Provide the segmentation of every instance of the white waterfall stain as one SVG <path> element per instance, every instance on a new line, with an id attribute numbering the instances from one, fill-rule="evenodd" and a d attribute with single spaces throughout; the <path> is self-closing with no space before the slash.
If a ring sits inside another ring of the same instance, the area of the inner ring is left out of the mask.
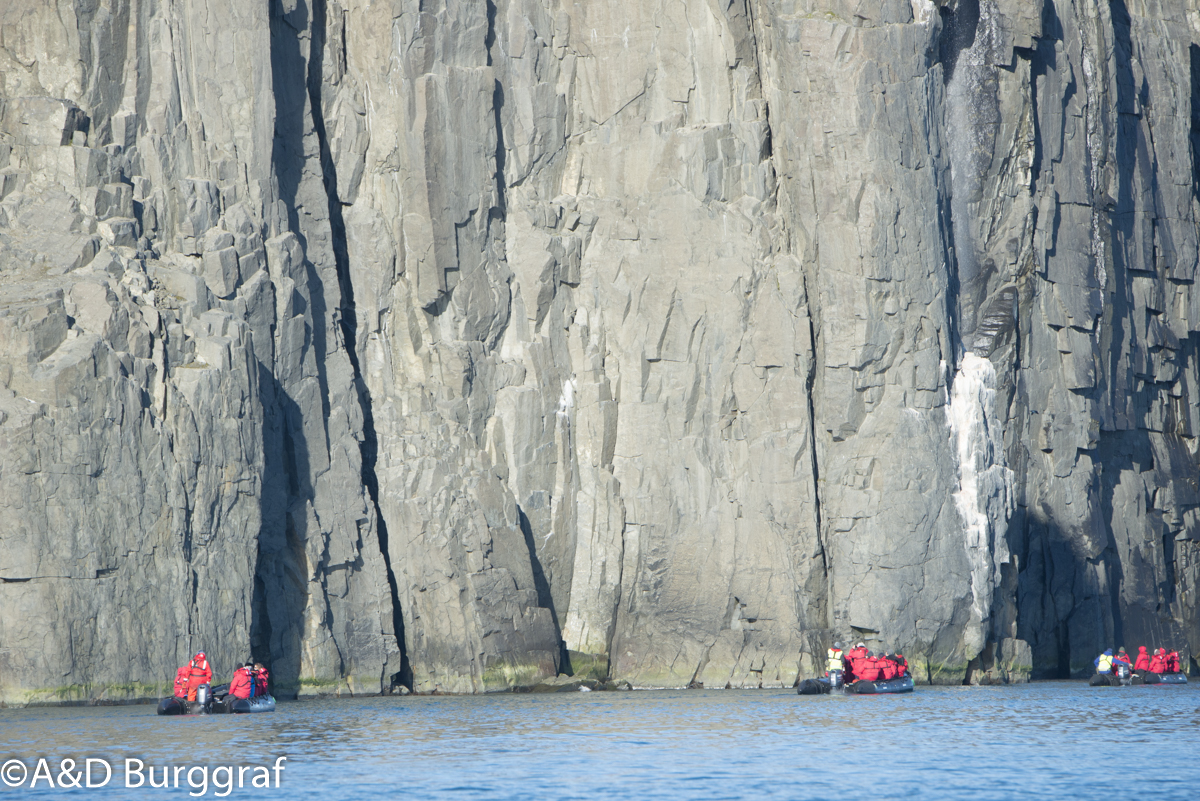
<path id="1" fill-rule="evenodd" d="M 571 427 L 571 414 L 574 404 L 574 396 L 576 389 L 576 379 L 568 378 L 563 383 L 556 412 L 557 422 L 557 432 L 561 437 L 559 444 L 560 451 L 550 505 L 551 520 L 558 521 L 560 505 L 573 484 L 571 473 L 574 459 L 574 439 Z M 542 545 L 544 547 L 554 532 L 556 525 L 551 525 L 547 529 Z"/>
<path id="2" fill-rule="evenodd" d="M 1101 197 L 1104 191 L 1101 166 L 1104 156 L 1104 149 L 1098 116 L 1095 111 L 1095 104 L 1088 102 L 1084 108 L 1086 124 L 1086 139 L 1089 156 L 1090 180 L 1093 198 Z M 1096 275 L 1101 291 L 1107 287 L 1107 272 L 1104 268 L 1105 260 L 1105 248 L 1102 230 L 1102 213 L 1100 207 L 1094 204 L 1092 211 L 1091 240 Z M 1083 70 L 1086 94 L 1090 100 L 1097 89 L 1098 78 L 1085 31 L 1085 46 L 1082 51 Z"/>
<path id="3" fill-rule="evenodd" d="M 959 472 L 959 488 L 954 494 L 957 509 L 964 525 L 965 545 L 971 571 L 973 629 L 968 645 L 982 649 L 987 634 L 979 624 L 990 617 L 993 590 L 999 581 L 999 565 L 1008 561 L 1009 555 L 1005 538 L 1008 520 L 1013 510 L 1013 472 L 1005 464 L 1001 420 L 995 408 L 995 368 L 987 358 L 968 352 L 964 357 L 954 381 L 948 413 L 948 420 Z"/>
<path id="4" fill-rule="evenodd" d="M 574 400 L 575 384 L 574 379 L 567 379 L 563 384 L 558 405 L 557 415 L 561 417 L 567 417 L 573 407 Z"/>

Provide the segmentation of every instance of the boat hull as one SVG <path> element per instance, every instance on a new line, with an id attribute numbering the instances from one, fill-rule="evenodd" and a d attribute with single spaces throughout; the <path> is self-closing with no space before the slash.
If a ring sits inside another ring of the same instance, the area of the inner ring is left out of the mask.
<path id="1" fill-rule="evenodd" d="M 801 695 L 812 695 L 827 694 L 831 692 L 832 688 L 831 682 L 825 678 L 812 678 L 801 681 L 797 686 L 797 693 Z"/>
<path id="2" fill-rule="evenodd" d="M 207 708 L 197 702 L 189 702 L 185 699 L 170 697 L 161 699 L 157 709 L 157 715 L 184 715 L 207 714 L 224 711 L 220 707 L 220 702 L 214 702 Z"/>
<path id="3" fill-rule="evenodd" d="M 914 682 L 910 675 L 900 678 L 876 681 L 860 680 L 854 682 L 846 687 L 847 692 L 858 694 L 896 694 L 913 692 Z"/>
<path id="4" fill-rule="evenodd" d="M 1093 687 L 1118 686 L 1125 684 L 1130 684 L 1134 686 L 1163 684 L 1176 685 L 1185 685 L 1189 682 L 1185 673 L 1176 673 L 1158 674 L 1150 672 L 1134 672 L 1129 682 L 1123 682 L 1116 676 L 1112 674 L 1094 674 L 1089 681 L 1089 685 Z"/>
<path id="5" fill-rule="evenodd" d="M 1123 680 L 1115 674 L 1101 673 L 1095 673 L 1089 680 L 1089 686 L 1093 687 L 1122 686 L 1129 686 L 1138 683 L 1132 675 L 1127 679 Z"/>
<path id="6" fill-rule="evenodd" d="M 188 702 L 184 699 L 170 697 L 161 699 L 157 709 L 157 715 L 179 715 L 190 714 L 190 710 Z"/>
<path id="7" fill-rule="evenodd" d="M 268 712 L 274 712 L 276 704 L 275 699 L 270 694 L 246 699 L 226 697 L 224 704 L 229 712 L 235 714 L 242 714 Z"/>
<path id="8" fill-rule="evenodd" d="M 841 690 L 849 694 L 896 694 L 913 692 L 914 682 L 911 676 L 906 676 L 901 678 L 875 681 L 859 680 L 843 687 L 839 681 L 837 685 L 827 677 L 822 677 L 804 680 L 797 685 L 797 692 L 801 695 L 810 695 L 827 694 L 836 689 Z"/>
<path id="9" fill-rule="evenodd" d="M 801 695 L 808 695 L 827 694 L 836 689 L 843 689 L 843 673 L 839 671 L 835 671 L 824 676 L 810 679 L 806 679 L 797 685 L 797 692 Z"/>

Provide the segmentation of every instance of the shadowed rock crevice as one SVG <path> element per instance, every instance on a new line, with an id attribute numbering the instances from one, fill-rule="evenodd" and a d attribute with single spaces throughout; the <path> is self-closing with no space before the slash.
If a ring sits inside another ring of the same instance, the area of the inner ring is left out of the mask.
<path id="1" fill-rule="evenodd" d="M 386 521 L 379 507 L 379 482 L 375 471 L 379 450 L 371 396 L 362 375 L 357 342 L 357 317 L 343 211 L 343 202 L 338 196 L 338 180 L 323 113 L 324 61 L 328 20 L 326 0 L 313 0 L 313 37 L 308 69 L 308 90 L 313 126 L 319 145 L 322 176 L 327 199 L 333 250 L 342 305 L 337 309 L 337 322 L 353 373 L 352 380 L 362 414 L 362 431 L 359 446 L 362 463 L 361 476 L 373 508 L 375 528 L 385 567 L 391 605 L 390 610 L 382 610 L 384 616 L 390 618 L 400 654 L 398 671 L 382 677 L 383 687 L 388 693 L 401 686 L 412 691 L 413 678 L 407 652 L 403 618 L 395 574 L 389 550 L 389 535 Z"/>
<path id="2" fill-rule="evenodd" d="M 553 598 L 550 586 L 539 558 L 532 528 L 527 515 L 518 505 L 517 510 L 520 529 L 524 538 L 532 571 L 533 580 L 539 607 L 549 610 L 552 619 L 559 650 L 559 672 L 574 676 L 574 671 L 566 644 L 562 637 L 560 619 Z"/>

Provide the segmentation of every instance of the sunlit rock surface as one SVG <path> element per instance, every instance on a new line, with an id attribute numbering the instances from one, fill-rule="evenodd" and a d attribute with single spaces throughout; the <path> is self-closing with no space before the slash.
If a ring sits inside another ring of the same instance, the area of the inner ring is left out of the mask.
<path id="1" fill-rule="evenodd" d="M 192 651 L 205 649 L 221 672 L 250 656 L 270 663 L 277 694 L 486 691 L 539 684 L 561 672 L 643 686 L 787 686 L 817 670 L 832 638 L 903 649 L 920 678 L 958 684 L 1080 674 L 1105 646 L 1199 646 L 1200 516 L 1197 236 L 1200 129 L 1200 14 L 1182 1 L 515 0 L 191 2 L 9 0 L 0 12 L 0 701 L 153 697 Z"/>

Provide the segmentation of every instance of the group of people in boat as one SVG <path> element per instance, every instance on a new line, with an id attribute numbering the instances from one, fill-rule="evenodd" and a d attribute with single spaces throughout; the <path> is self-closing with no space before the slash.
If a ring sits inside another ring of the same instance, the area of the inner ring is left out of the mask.
<path id="1" fill-rule="evenodd" d="M 1139 646 L 1139 652 L 1135 660 L 1131 660 L 1124 647 L 1118 648 L 1116 655 L 1111 648 L 1106 650 L 1093 661 L 1098 674 L 1112 674 L 1117 668 L 1118 664 L 1128 665 L 1133 673 L 1173 674 L 1181 672 L 1180 659 L 1177 650 L 1168 651 L 1162 648 L 1156 648 L 1152 655 L 1148 653 L 1146 646 Z"/>
<path id="2" fill-rule="evenodd" d="M 908 675 L 908 661 L 899 651 L 893 653 L 883 652 L 876 654 L 868 650 L 862 641 L 845 653 L 841 642 L 835 642 L 827 652 L 826 676 L 831 677 L 835 671 L 842 671 L 843 683 L 848 684 L 858 680 L 875 681 L 885 681 L 904 677 Z"/>
<path id="3" fill-rule="evenodd" d="M 213 673 L 205 653 L 197 652 L 188 665 L 178 668 L 174 684 L 174 697 L 193 702 L 197 701 L 197 692 L 201 686 L 210 685 Z M 241 699 L 245 699 L 268 694 L 269 673 L 261 663 L 238 663 L 228 687 L 228 694 Z"/>

